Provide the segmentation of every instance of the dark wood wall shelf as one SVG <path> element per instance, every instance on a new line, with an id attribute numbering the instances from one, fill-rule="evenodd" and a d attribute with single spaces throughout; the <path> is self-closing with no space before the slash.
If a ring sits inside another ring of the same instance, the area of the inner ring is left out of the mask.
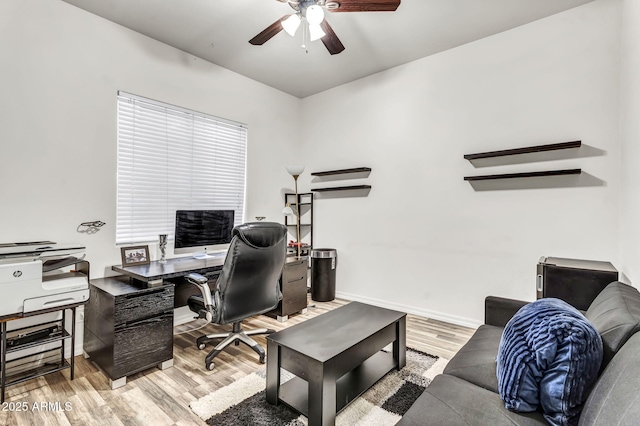
<path id="1" fill-rule="evenodd" d="M 371 168 L 367 167 L 357 167 L 359 168 L 354 168 L 337 170 L 318 172 L 311 173 L 311 176 L 326 176 L 342 174 L 358 173 L 369 172 L 371 171 Z"/>
<path id="2" fill-rule="evenodd" d="M 541 152 L 577 148 L 581 148 L 581 141 L 570 141 L 572 142 L 567 142 L 535 146 L 513 149 L 486 152 L 482 153 L 468 154 L 464 155 L 464 159 L 468 160 L 472 160 L 505 156 Z M 466 177 L 465 180 L 469 180 Z"/>
<path id="3" fill-rule="evenodd" d="M 508 174 L 485 175 L 475 176 L 468 176 L 464 177 L 464 181 L 474 181 L 489 180 L 504 179 L 519 178 L 540 177 L 551 176 L 574 175 L 578 175 L 582 173 L 582 169 L 567 169 L 563 170 L 558 170 L 535 172 L 512 173 Z"/>
<path id="4" fill-rule="evenodd" d="M 353 190 L 358 190 L 371 189 L 371 185 L 356 185 L 352 186 L 333 187 L 321 188 L 317 188 L 311 189 L 311 191 L 316 192 L 340 191 Z"/>

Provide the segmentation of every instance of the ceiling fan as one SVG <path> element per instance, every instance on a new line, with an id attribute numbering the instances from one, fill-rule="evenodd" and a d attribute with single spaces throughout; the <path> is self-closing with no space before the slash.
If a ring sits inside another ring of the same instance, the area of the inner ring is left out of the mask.
<path id="1" fill-rule="evenodd" d="M 276 0 L 283 3 L 288 3 L 295 13 L 286 15 L 266 28 L 248 42 L 254 45 L 262 45 L 284 29 L 289 34 L 293 36 L 303 20 L 307 22 L 309 27 L 303 27 L 303 47 L 305 47 L 306 32 L 308 28 L 309 41 L 320 39 L 332 56 L 341 52 L 346 49 L 324 17 L 324 10 L 331 12 L 355 12 L 378 11 L 396 11 L 402 0 L 341 0 L 337 1 L 327 0 Z"/>

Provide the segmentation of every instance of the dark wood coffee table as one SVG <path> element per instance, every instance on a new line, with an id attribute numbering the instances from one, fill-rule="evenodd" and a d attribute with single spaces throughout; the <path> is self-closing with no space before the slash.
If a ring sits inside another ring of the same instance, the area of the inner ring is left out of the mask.
<path id="1" fill-rule="evenodd" d="M 406 365 L 406 313 L 400 312 L 356 302 L 351 303 L 297 325 L 267 336 L 267 362 L 266 397 L 268 402 L 275 405 L 282 402 L 306 416 L 310 426 L 321 425 L 334 425 L 336 414 L 394 368 L 401 369 Z M 281 384 L 280 367 L 298 376 Z M 393 351 L 386 352 L 380 350 L 393 342 Z"/>

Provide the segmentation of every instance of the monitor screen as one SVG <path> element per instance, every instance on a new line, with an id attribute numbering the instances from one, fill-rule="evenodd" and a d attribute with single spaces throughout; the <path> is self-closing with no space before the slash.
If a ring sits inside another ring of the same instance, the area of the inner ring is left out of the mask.
<path id="1" fill-rule="evenodd" d="M 207 252 L 216 251 L 223 251 L 227 249 L 232 237 L 232 232 L 234 225 L 234 210 L 178 210 L 176 212 L 174 253 L 197 253 L 193 256 L 204 256 Z"/>

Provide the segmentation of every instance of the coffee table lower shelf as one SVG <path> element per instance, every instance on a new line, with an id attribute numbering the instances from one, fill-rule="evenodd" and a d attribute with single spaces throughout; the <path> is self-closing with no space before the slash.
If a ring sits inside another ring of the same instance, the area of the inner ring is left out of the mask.
<path id="1" fill-rule="evenodd" d="M 336 385 L 336 412 L 339 412 L 372 386 L 396 366 L 392 353 L 381 351 L 372 356 L 360 365 L 349 372 L 337 380 Z M 308 417 L 309 413 L 308 406 L 308 382 L 296 376 L 288 381 L 280 385 L 279 394 L 279 400 L 299 412 Z"/>

